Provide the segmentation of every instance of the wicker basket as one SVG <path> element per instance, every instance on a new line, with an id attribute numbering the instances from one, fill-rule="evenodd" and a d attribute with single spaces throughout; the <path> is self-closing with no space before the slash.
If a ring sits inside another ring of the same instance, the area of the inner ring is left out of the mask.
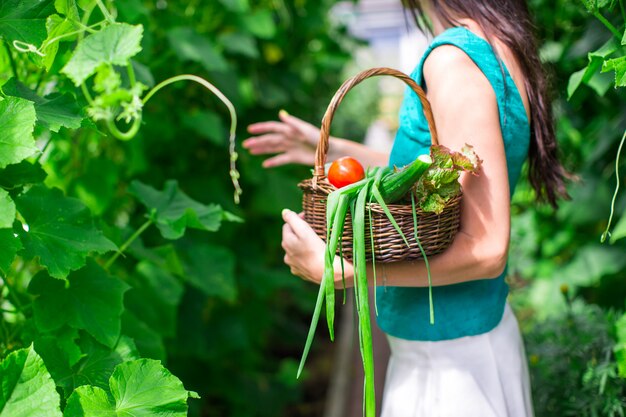
<path id="1" fill-rule="evenodd" d="M 325 165 L 329 145 L 330 127 L 335 112 L 344 97 L 350 89 L 364 80 L 374 76 L 389 75 L 404 81 L 418 96 L 422 104 L 434 144 L 438 143 L 432 110 L 424 92 L 410 77 L 399 71 L 388 68 L 374 68 L 362 72 L 344 82 L 331 101 L 323 118 L 320 137 L 316 152 L 314 175 L 312 179 L 307 179 L 298 185 L 303 191 L 303 200 L 304 218 L 322 239 L 326 240 L 326 198 L 336 188 L 328 182 L 325 176 Z M 409 242 L 408 247 L 385 215 L 380 205 L 373 203 L 366 205 L 366 210 L 371 210 L 372 218 L 372 229 L 374 236 L 374 250 L 376 262 L 392 262 L 423 258 L 414 236 L 414 221 L 411 204 L 389 204 L 388 208 Z M 429 256 L 442 252 L 450 245 L 459 228 L 461 195 L 449 200 L 442 214 L 427 213 L 417 208 L 418 238 L 425 252 Z M 352 231 L 350 215 L 347 215 L 340 249 L 345 257 L 352 260 Z M 369 215 L 366 215 L 366 258 L 372 260 L 372 253 L 369 220 Z"/>

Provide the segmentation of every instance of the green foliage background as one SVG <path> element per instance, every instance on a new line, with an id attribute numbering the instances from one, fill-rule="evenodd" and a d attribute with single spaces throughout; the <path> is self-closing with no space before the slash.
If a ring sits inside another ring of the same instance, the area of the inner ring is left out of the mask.
<path id="1" fill-rule="evenodd" d="M 514 197 L 510 257 L 510 280 L 514 288 L 512 299 L 523 327 L 533 383 L 533 397 L 537 416 L 623 416 L 626 406 L 626 389 L 623 357 L 624 319 L 619 316 L 624 310 L 626 295 L 623 284 L 626 274 L 624 228 L 626 224 L 626 192 L 617 193 L 611 238 L 601 244 L 601 237 L 607 225 L 615 183 L 616 154 L 626 129 L 625 29 L 626 15 L 623 1 L 584 1 L 580 2 L 533 0 L 528 2 L 535 15 L 543 60 L 551 71 L 560 151 L 565 165 L 577 178 L 568 186 L 572 201 L 563 202 L 557 212 L 535 205 L 528 184 L 521 184 Z M 623 161 L 618 161 L 622 169 L 620 176 L 623 184 Z"/>
<path id="2" fill-rule="evenodd" d="M 292 167 L 269 171 L 260 167 L 260 160 L 241 151 L 238 163 L 244 192 L 240 206 L 233 204 L 233 187 L 229 176 L 228 113 L 217 99 L 196 84 L 176 84 L 160 92 L 143 109 L 141 130 L 131 142 L 114 139 L 103 122 L 91 123 L 83 93 L 66 76 L 64 65 L 72 59 L 76 37 L 71 35 L 45 50 L 46 56 L 16 50 L 15 40 L 39 47 L 46 38 L 55 37 L 53 23 L 93 10 L 90 25 L 105 18 L 94 2 L 58 1 L 0 2 L 0 78 L 7 108 L 3 119 L 20 127 L 25 147 L 11 146 L 12 163 L 32 153 L 36 142 L 26 142 L 35 116 L 31 102 L 12 98 L 65 94 L 53 109 L 56 118 L 47 124 L 37 106 L 36 146 L 45 151 L 0 171 L 2 204 L 11 209 L 0 225 L 0 268 L 2 272 L 2 358 L 17 348 L 33 362 L 6 362 L 15 375 L 32 363 L 41 368 L 41 379 L 50 372 L 58 391 L 56 402 L 67 415 L 88 415 L 99 402 L 122 409 L 113 384 L 120 366 L 148 367 L 138 357 L 157 359 L 203 398 L 189 402 L 191 416 L 305 415 L 318 409 L 303 401 L 303 385 L 295 380 L 296 360 L 303 343 L 314 296 L 313 289 L 292 277 L 282 263 L 280 210 L 301 205 L 297 181 L 309 175 L 305 167 Z M 240 141 L 249 122 L 275 118 L 281 107 L 310 121 L 319 120 L 350 59 L 349 48 L 355 45 L 342 28 L 331 26 L 327 14 L 332 1 L 234 1 L 148 2 L 126 1 L 105 4 L 115 20 L 144 27 L 140 53 L 131 58 L 136 79 L 149 87 L 169 77 L 190 72 L 205 77 L 226 94 L 237 108 Z M 107 86 L 129 88 L 129 77 L 123 67 L 97 67 L 97 76 L 86 81 L 88 90 L 103 95 Z M 178 392 L 185 414 L 187 393 L 173 381 L 157 380 L 148 404 L 155 407 L 167 388 Z M 62 237 L 39 247 L 30 236 L 53 235 L 73 227 L 74 234 L 63 236 L 74 243 L 66 247 Z M 350 137 L 361 137 L 366 123 L 344 119 Z M 123 256 L 113 259 L 113 251 L 132 241 Z M 105 98 L 119 111 L 115 96 Z M 57 415 L 53 400 L 47 414 Z M 122 79 L 107 77 L 115 69 Z M 71 33 L 73 21 L 60 33 Z M 116 122 L 121 130 L 130 128 L 122 121 Z M 19 32 L 20 24 L 33 30 Z M 17 30 L 8 23 L 17 18 Z M 116 31 L 137 32 L 117 26 Z M 246 220 L 240 223 L 232 213 Z"/>
<path id="3" fill-rule="evenodd" d="M 228 114 L 221 102 L 194 83 L 177 83 L 162 90 L 143 107 L 140 132 L 130 141 L 115 140 L 104 123 L 89 120 L 92 109 L 63 66 L 73 57 L 80 27 L 74 21 L 96 6 L 96 1 L 55 0 L 33 1 L 0 0 L 0 38 L 1 132 L 16 142 L 0 142 L 0 351 L 0 379 L 16 387 L 7 398 L 0 397 L 0 414 L 49 416 L 98 415 L 96 410 L 150 409 L 158 415 L 172 409 L 177 415 L 238 416 L 319 415 L 327 373 L 323 359 L 298 383 L 294 377 L 314 300 L 314 289 L 291 276 L 282 263 L 280 209 L 300 207 L 300 193 L 294 185 L 309 174 L 305 167 L 264 170 L 259 159 L 239 151 L 240 182 L 244 191 L 241 205 L 235 206 L 229 173 Z M 560 147 L 566 166 L 581 179 L 569 185 L 572 198 L 555 213 L 534 203 L 529 185 L 521 183 L 514 199 L 510 269 L 513 299 L 526 335 L 537 415 L 615 416 L 624 414 L 626 362 L 625 273 L 626 192 L 618 194 L 612 243 L 599 243 L 608 219 L 614 181 L 615 156 L 626 125 L 626 69 L 623 1 L 531 0 L 546 63 L 552 70 Z M 119 115 L 131 89 L 131 74 L 123 66 L 130 58 L 136 79 L 149 88 L 169 77 L 190 72 L 210 80 L 232 100 L 239 117 L 238 139 L 244 138 L 247 123 L 274 118 L 280 108 L 316 123 L 340 82 L 356 41 L 327 19 L 333 1 L 283 0 L 155 1 L 128 0 L 103 2 L 112 17 L 95 7 L 90 24 L 109 18 L 143 27 L 140 50 L 117 51 L 123 61 L 94 68 L 98 75 L 85 83 L 91 92 L 110 93 L 100 111 L 111 105 Z M 359 139 L 376 108 L 363 110 L 364 101 L 355 91 L 357 112 L 339 111 L 338 134 Z M 63 41 L 50 43 L 42 57 L 31 48 L 64 34 Z M 15 401 L 20 391 L 38 390 L 27 404 Z M 144 388 L 148 394 L 137 405 L 123 402 Z M 143 386 L 132 377 L 145 374 Z"/>

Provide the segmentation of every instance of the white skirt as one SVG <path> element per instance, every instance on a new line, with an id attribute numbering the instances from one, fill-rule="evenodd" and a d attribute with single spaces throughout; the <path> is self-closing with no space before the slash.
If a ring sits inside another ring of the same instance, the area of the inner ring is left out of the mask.
<path id="1" fill-rule="evenodd" d="M 386 375 L 381 417 L 533 417 L 528 370 L 524 348 L 517 321 L 508 304 L 503 318 L 496 328 L 484 334 L 443 341 L 430 342 L 404 340 L 387 335 L 392 353 Z"/>

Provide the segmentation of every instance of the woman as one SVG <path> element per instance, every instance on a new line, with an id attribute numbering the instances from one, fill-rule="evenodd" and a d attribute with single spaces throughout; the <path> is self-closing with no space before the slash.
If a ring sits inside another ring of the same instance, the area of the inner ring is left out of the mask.
<path id="1" fill-rule="evenodd" d="M 529 179 L 539 199 L 555 206 L 559 197 L 566 197 L 565 182 L 566 173 L 558 161 L 551 109 L 526 2 L 522 0 L 408 0 L 404 2 L 416 16 L 429 22 L 434 39 L 411 76 L 426 89 L 433 111 L 441 145 L 457 150 L 468 142 L 484 162 L 479 176 L 465 175 L 460 178 L 464 192 L 460 230 L 451 246 L 443 253 L 430 258 L 434 289 L 436 324 L 429 325 L 426 270 L 423 262 L 400 262 L 385 265 L 386 289 L 378 292 L 378 324 L 388 336 L 392 352 L 383 399 L 383 417 L 449 416 L 454 417 L 525 417 L 533 415 L 525 355 L 516 320 L 506 302 L 508 287 L 504 281 L 510 232 L 510 198 L 521 172 L 523 162 L 529 157 Z M 429 149 L 430 138 L 420 104 L 415 95 L 407 92 L 400 113 L 400 126 L 390 156 L 374 152 L 356 143 L 332 138 L 329 159 L 349 154 L 367 165 L 404 166 Z M 312 164 L 319 131 L 310 125 L 281 111 L 280 122 L 265 122 L 251 125 L 248 130 L 255 135 L 243 143 L 253 154 L 278 153 L 264 163 L 267 167 L 290 163 Z M 294 274 L 317 284 L 321 281 L 324 262 L 324 243 L 296 213 L 284 211 L 283 245 L 286 261 Z M 348 266 L 346 275 L 349 283 L 353 272 Z M 337 287 L 342 285 L 338 272 Z"/>

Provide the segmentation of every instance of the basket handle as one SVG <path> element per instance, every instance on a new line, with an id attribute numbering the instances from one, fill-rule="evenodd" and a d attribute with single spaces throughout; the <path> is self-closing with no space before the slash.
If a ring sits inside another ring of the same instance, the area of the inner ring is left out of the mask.
<path id="1" fill-rule="evenodd" d="M 317 181 L 321 179 L 325 176 L 325 165 L 329 147 L 330 127 L 335 113 L 339 105 L 349 90 L 366 79 L 375 76 L 390 75 L 403 81 L 417 94 L 422 105 L 431 135 L 431 140 L 433 144 L 438 144 L 438 138 L 431 107 L 424 91 L 412 78 L 398 70 L 383 67 L 365 70 L 344 82 L 335 94 L 330 103 L 322 120 L 319 143 L 316 150 L 314 176 L 313 177 L 313 187 L 317 187 Z"/>

